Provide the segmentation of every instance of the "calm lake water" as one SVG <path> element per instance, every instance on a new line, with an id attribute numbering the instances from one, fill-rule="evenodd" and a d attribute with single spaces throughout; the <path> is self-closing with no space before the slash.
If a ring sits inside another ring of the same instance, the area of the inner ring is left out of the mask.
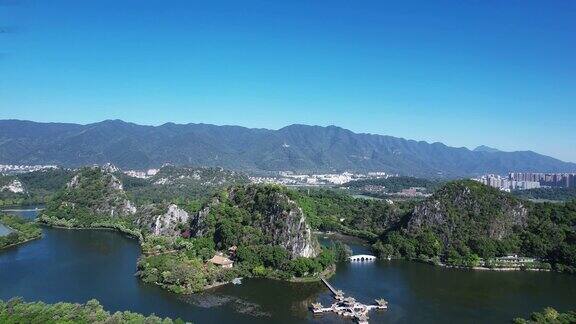
<path id="1" fill-rule="evenodd" d="M 20 246 L 0 251 L 0 300 L 22 295 L 26 300 L 83 302 L 96 297 L 109 311 L 130 310 L 147 314 L 154 313 L 160 316 L 178 317 L 197 323 L 339 323 L 352 323 L 334 315 L 312 316 L 307 307 L 314 301 L 330 304 L 332 299 L 327 289 L 319 283 L 300 284 L 269 280 L 245 280 L 242 285 L 226 285 L 201 294 L 190 296 L 178 296 L 151 285 L 141 283 L 134 275 L 140 250 L 137 242 L 118 233 L 105 231 L 81 230 L 68 230 L 43 228 L 44 237 Z M 479 323 L 508 322 L 513 317 L 525 315 L 549 305 L 563 311 L 576 308 L 576 276 L 553 273 L 519 272 L 485 272 L 444 269 L 418 263 L 402 261 L 379 261 L 374 263 L 354 264 L 340 264 L 336 274 L 329 280 L 333 285 L 360 300 L 367 303 L 381 296 L 390 302 L 388 311 L 370 313 L 371 323 L 431 323 L 462 322 Z M 350 243 L 356 253 L 366 252 L 367 248 L 355 242 Z"/>

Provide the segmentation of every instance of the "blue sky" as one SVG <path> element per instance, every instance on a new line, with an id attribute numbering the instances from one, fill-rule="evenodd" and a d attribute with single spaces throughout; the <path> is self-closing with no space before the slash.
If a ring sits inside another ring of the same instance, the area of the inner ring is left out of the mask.
<path id="1" fill-rule="evenodd" d="M 576 1 L 338 1 L 165 1 L 108 0 L 88 1 L 0 0 L 0 118 L 87 123 L 116 118 L 138 123 L 157 125 L 165 122 L 231 124 L 253 127 L 278 128 L 294 123 L 341 126 L 357 132 L 377 133 L 471 148 L 483 144 L 506 150 L 532 150 L 570 161 L 576 161 L 575 103 L 576 93 Z"/>

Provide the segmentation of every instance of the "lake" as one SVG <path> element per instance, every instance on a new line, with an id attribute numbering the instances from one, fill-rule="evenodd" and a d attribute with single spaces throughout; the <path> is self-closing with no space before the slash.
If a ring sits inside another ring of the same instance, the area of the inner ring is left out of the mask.
<path id="1" fill-rule="evenodd" d="M 242 285 L 226 285 L 201 294 L 180 296 L 167 292 L 155 286 L 142 283 L 134 276 L 136 261 L 140 253 L 138 242 L 115 232 L 90 230 L 71 230 L 43 228 L 44 238 L 15 247 L 0 251 L 0 300 L 22 295 L 27 301 L 40 300 L 51 303 L 60 301 L 83 302 L 96 297 L 109 311 L 126 310 L 184 319 L 198 323 L 342 323 L 352 323 L 334 315 L 326 314 L 320 317 L 313 317 L 307 308 L 312 302 L 319 301 L 326 305 L 330 304 L 332 299 L 327 289 L 320 283 L 293 283 L 261 279 L 244 280 Z M 576 276 L 553 273 L 525 272 L 495 272 L 446 269 L 413 262 L 396 260 L 368 263 L 340 263 L 337 272 L 329 281 L 337 288 L 365 303 L 381 297 L 389 301 L 388 311 L 370 313 L 371 323 L 386 323 L 507 322 L 514 317 L 527 315 L 546 306 L 552 306 L 560 310 L 576 309 Z M 356 241 L 348 242 L 358 254 L 369 249 Z M 320 239 L 324 244 L 330 239 Z"/>

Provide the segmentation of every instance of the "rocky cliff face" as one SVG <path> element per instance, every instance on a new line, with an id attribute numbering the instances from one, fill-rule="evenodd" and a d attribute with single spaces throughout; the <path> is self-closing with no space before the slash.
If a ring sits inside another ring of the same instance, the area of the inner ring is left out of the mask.
<path id="1" fill-rule="evenodd" d="M 423 229 L 432 229 L 447 246 L 454 239 L 461 240 L 463 236 L 471 238 L 478 237 L 483 237 L 500 240 L 513 233 L 515 229 L 526 227 L 528 210 L 519 200 L 508 194 L 472 181 L 457 181 L 449 184 L 440 189 L 429 199 L 415 207 L 406 227 L 408 232 L 415 233 Z"/>
<path id="2" fill-rule="evenodd" d="M 15 179 L 5 185 L 0 187 L 0 191 L 5 191 L 13 193 L 23 193 L 26 191 L 25 190 L 22 184 L 18 179 Z"/>
<path id="3" fill-rule="evenodd" d="M 214 198 L 211 203 L 204 207 L 197 213 L 190 218 L 190 225 L 191 235 L 196 237 L 200 237 L 204 236 L 208 234 L 209 226 L 208 221 L 207 221 L 211 211 L 216 207 L 220 205 L 220 201 L 218 198 Z"/>
<path id="4" fill-rule="evenodd" d="M 286 194 L 280 191 L 271 192 L 262 199 L 262 195 L 257 186 L 252 186 L 246 191 L 251 203 L 254 200 L 254 204 L 249 203 L 248 210 L 262 214 L 263 217 L 258 220 L 254 225 L 259 227 L 266 236 L 274 239 L 269 243 L 280 245 L 287 249 L 293 257 L 315 257 L 319 251 L 317 240 L 313 239 L 311 229 L 302 210 L 295 201 L 291 200 Z M 229 190 L 229 198 L 237 204 L 242 205 L 242 200 L 237 198 L 238 188 Z M 260 206 L 255 205 L 260 201 Z"/>
<path id="5" fill-rule="evenodd" d="M 170 204 L 165 208 L 161 209 L 154 205 L 148 205 L 140 208 L 136 222 L 136 224 L 149 230 L 154 235 L 177 236 L 181 234 L 181 227 L 185 227 L 189 220 L 190 216 L 186 211 L 174 204 Z"/>
<path id="6" fill-rule="evenodd" d="M 302 210 L 295 201 L 291 200 L 285 192 L 278 187 L 249 185 L 249 186 L 235 187 L 227 190 L 224 199 L 216 198 L 192 218 L 190 223 L 193 236 L 203 236 L 210 231 L 210 215 L 224 203 L 228 207 L 241 209 L 251 215 L 250 226 L 261 232 L 266 244 L 279 245 L 283 247 L 290 253 L 291 257 L 316 257 L 320 250 L 318 242 L 312 235 L 311 229 Z M 215 218 L 222 217 L 215 213 Z"/>

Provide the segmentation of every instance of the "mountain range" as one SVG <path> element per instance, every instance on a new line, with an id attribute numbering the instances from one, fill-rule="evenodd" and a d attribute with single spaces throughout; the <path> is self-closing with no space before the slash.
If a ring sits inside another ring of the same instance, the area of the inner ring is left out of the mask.
<path id="1" fill-rule="evenodd" d="M 277 130 L 247 128 L 238 126 L 219 126 L 207 124 L 181 124 L 167 123 L 160 126 L 147 126 L 116 120 L 109 120 L 85 125 L 66 123 L 44 123 L 16 120 L 0 120 L 0 164 L 53 164 L 70 167 L 110 162 L 122 168 L 141 169 L 171 163 L 176 165 L 217 166 L 235 170 L 252 171 L 277 171 L 288 170 L 300 172 L 365 171 L 382 171 L 414 176 L 437 177 L 454 177 L 471 176 L 485 173 L 530 172 L 576 172 L 576 165 L 530 151 L 504 152 L 482 146 L 474 150 L 452 147 L 439 143 L 428 143 L 389 136 L 357 133 L 336 126 L 320 127 L 294 124 Z"/>

